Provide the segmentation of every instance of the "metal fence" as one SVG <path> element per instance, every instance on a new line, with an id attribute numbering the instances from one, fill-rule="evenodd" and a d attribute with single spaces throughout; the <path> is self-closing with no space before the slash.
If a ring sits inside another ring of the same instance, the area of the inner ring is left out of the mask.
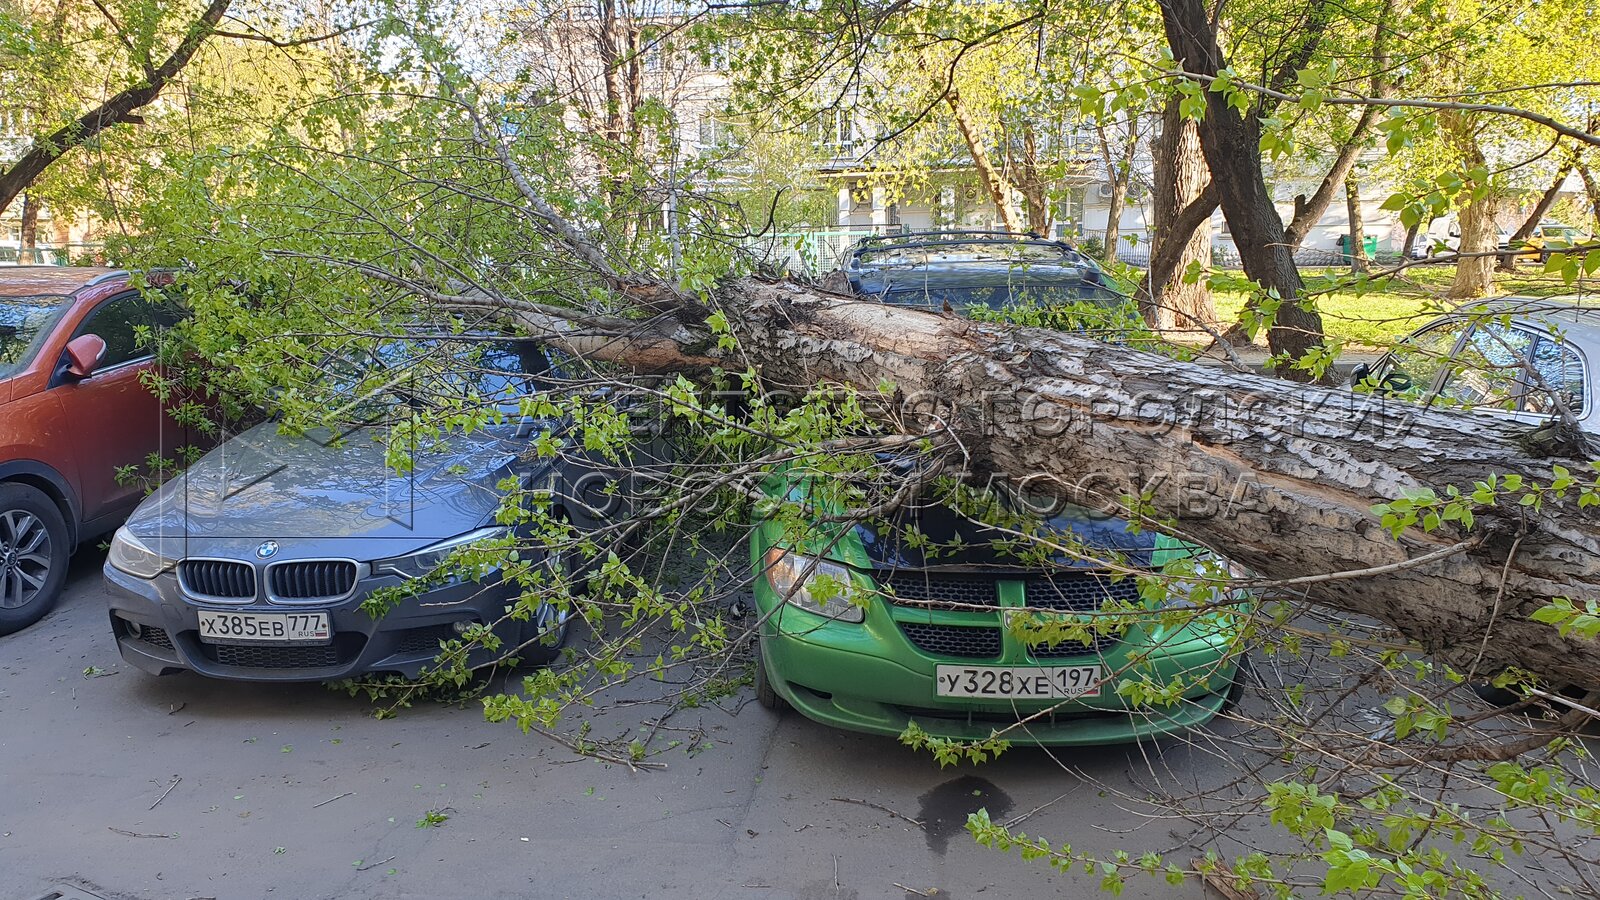
<path id="1" fill-rule="evenodd" d="M 1350 258 L 1343 251 L 1311 248 L 1301 248 L 1293 255 L 1298 266 L 1310 268 L 1321 267 L 1344 267 L 1350 265 Z M 1242 269 L 1242 260 L 1236 245 L 1230 242 L 1219 242 L 1213 246 L 1211 264 L 1216 269 Z M 1148 267 L 1151 250 L 1148 244 L 1125 248 L 1119 248 L 1117 256 L 1118 262 L 1140 268 Z M 1387 265 L 1399 261 L 1399 255 L 1392 251 L 1381 250 L 1371 256 L 1373 262 Z"/>
<path id="2" fill-rule="evenodd" d="M 39 245 L 27 251 L 14 244 L 0 244 L 0 266 L 35 265 L 68 266 L 92 256 L 103 250 L 103 243 L 70 243 L 59 245 Z M 22 262 L 25 253 L 31 253 L 32 259 L 26 263 Z"/>

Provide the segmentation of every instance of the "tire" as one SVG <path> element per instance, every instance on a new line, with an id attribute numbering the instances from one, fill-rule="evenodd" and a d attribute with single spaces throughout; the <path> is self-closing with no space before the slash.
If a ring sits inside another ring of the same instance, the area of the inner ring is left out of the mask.
<path id="1" fill-rule="evenodd" d="M 1505 688 L 1497 687 L 1491 682 L 1474 682 L 1469 685 L 1473 693 L 1486 702 L 1494 706 L 1504 708 L 1520 703 L 1524 698 L 1515 692 Z"/>
<path id="2" fill-rule="evenodd" d="M 523 624 L 519 645 L 524 645 L 520 653 L 521 666 L 538 667 L 548 666 L 559 658 L 568 640 L 571 629 L 570 614 L 553 625 L 555 636 L 553 641 L 541 639 L 552 627 L 551 618 L 560 614 L 551 606 L 543 605 L 533 619 Z M 567 553 L 553 557 L 552 566 L 557 567 L 571 580 L 580 576 L 575 569 L 575 563 Z"/>
<path id="3" fill-rule="evenodd" d="M 761 649 L 760 639 L 758 636 L 754 643 L 754 683 L 757 702 L 764 708 L 780 713 L 788 708 L 788 704 L 772 687 Z"/>
<path id="4" fill-rule="evenodd" d="M 72 550 L 65 521 L 58 507 L 46 494 L 28 485 L 9 483 L 0 485 L 0 635 L 16 632 L 36 622 L 54 607 L 62 591 Z"/>
<path id="5" fill-rule="evenodd" d="M 1236 672 L 1230 683 L 1228 693 L 1223 705 L 1218 710 L 1219 715 L 1225 714 L 1236 709 L 1243 696 L 1251 671 L 1251 664 L 1248 656 L 1239 656 L 1237 663 Z"/>
<path id="6" fill-rule="evenodd" d="M 534 668 L 547 666 L 558 660 L 569 638 L 571 628 L 570 619 L 563 619 L 555 626 L 555 637 L 553 641 L 546 641 L 540 637 L 548 620 L 542 621 L 535 619 L 523 624 L 522 639 L 519 643 L 524 645 L 518 658 L 521 666 Z"/>

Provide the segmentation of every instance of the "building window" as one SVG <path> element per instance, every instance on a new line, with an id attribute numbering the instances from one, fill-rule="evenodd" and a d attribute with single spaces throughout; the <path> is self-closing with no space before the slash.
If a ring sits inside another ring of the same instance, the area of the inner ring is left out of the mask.
<path id="1" fill-rule="evenodd" d="M 731 127 L 728 123 L 714 116 L 707 115 L 700 118 L 698 122 L 698 143 L 700 148 L 707 149 L 730 146 L 733 142 L 733 135 Z"/>

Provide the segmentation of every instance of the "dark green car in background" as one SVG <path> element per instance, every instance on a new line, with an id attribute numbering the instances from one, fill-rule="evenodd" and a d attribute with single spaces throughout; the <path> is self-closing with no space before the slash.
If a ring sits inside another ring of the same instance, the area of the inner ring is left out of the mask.
<path id="1" fill-rule="evenodd" d="M 1143 740 L 1201 725 L 1235 701 L 1242 685 L 1236 614 L 1222 599 L 1228 563 L 1205 549 L 1073 506 L 1054 512 L 1034 534 L 1063 547 L 1043 560 L 1018 549 L 1010 533 L 938 503 L 924 503 L 880 522 L 839 529 L 819 514 L 815 530 L 796 541 L 793 526 L 772 518 L 758 524 L 750 540 L 759 628 L 756 682 L 759 701 L 770 709 L 789 705 L 815 721 L 854 731 L 901 736 L 912 723 L 931 737 L 968 741 L 1000 738 L 1019 744 L 1088 745 Z M 768 497 L 806 505 L 805 479 L 780 478 L 768 483 Z M 1141 573 L 1173 575 L 1141 592 Z"/>

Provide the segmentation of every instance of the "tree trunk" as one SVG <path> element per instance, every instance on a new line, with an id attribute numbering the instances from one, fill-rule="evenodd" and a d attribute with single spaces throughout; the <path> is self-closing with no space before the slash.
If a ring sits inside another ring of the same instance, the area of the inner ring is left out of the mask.
<path id="1" fill-rule="evenodd" d="M 1494 272 L 1498 240 L 1494 213 L 1495 199 L 1487 190 L 1488 185 L 1478 185 L 1468 178 L 1462 186 L 1461 195 L 1470 199 L 1458 212 L 1459 232 L 1456 272 L 1446 296 L 1452 299 L 1469 299 L 1487 296 L 1494 291 Z M 1439 119 L 1444 131 L 1453 145 L 1463 171 L 1487 170 L 1487 162 L 1479 144 L 1474 124 L 1465 114 L 1458 112 L 1440 112 Z M 1485 190 L 1475 199 L 1471 199 L 1480 188 Z"/>
<path id="2" fill-rule="evenodd" d="M 873 416 L 961 451 L 976 472 L 1005 473 L 1029 490 L 1096 507 L 1126 496 L 1143 496 L 1142 509 L 1174 532 L 1210 546 L 1265 578 L 1289 580 L 1280 587 L 1337 610 L 1387 622 L 1444 663 L 1481 674 L 1516 665 L 1561 683 L 1591 683 L 1600 667 L 1600 642 L 1532 621 L 1531 615 L 1557 596 L 1581 605 L 1600 596 L 1600 534 L 1594 509 L 1580 510 L 1573 494 L 1532 509 L 1512 490 L 1477 511 L 1477 528 L 1468 536 L 1447 524 L 1430 534 L 1409 528 L 1395 538 L 1372 507 L 1424 488 L 1438 492 L 1516 473 L 1527 483 L 1550 484 L 1553 460 L 1536 457 L 1525 425 L 1497 416 L 1422 409 L 1348 391 L 1310 387 L 1171 359 L 1060 332 L 990 324 L 884 304 L 865 304 L 794 284 L 743 279 L 724 286 L 717 300 L 737 338 L 738 360 L 717 358 L 715 337 L 702 324 L 707 308 L 689 297 L 670 302 L 662 286 L 622 285 L 651 310 L 678 310 L 646 321 L 616 322 L 620 334 L 600 334 L 594 318 L 575 324 L 527 303 L 481 301 L 530 330 L 581 354 L 655 372 L 750 364 L 773 390 L 810 391 L 820 384 L 850 385 L 864 397 L 883 397 L 881 385 L 895 387 Z M 1578 473 L 1594 450 L 1585 444 L 1558 461 Z"/>
<path id="3" fill-rule="evenodd" d="M 1104 250 L 1103 259 L 1108 265 L 1116 261 L 1117 248 L 1120 237 L 1120 220 L 1123 215 L 1128 187 L 1127 174 L 1124 172 L 1113 176 L 1111 183 L 1112 195 L 1108 203 L 1108 218 L 1103 238 Z"/>
<path id="4" fill-rule="evenodd" d="M 1194 262 L 1206 267 L 1211 264 L 1211 216 L 1217 205 L 1201 147 L 1196 123 L 1181 117 L 1177 99 L 1169 100 L 1163 109 L 1161 132 L 1152 143 L 1154 182 L 1152 200 L 1154 225 L 1147 273 L 1138 293 L 1141 309 L 1149 326 L 1162 333 L 1203 331 L 1214 326 L 1218 318 L 1208 284 L 1185 284 L 1179 276 Z"/>
<path id="5" fill-rule="evenodd" d="M 1024 204 L 1028 230 L 1032 233 L 1042 236 L 1050 236 L 1053 224 L 1053 216 L 1048 195 L 1048 189 L 1038 153 L 1036 132 L 1031 122 L 1024 122 L 1022 127 L 1024 156 L 1018 163 L 1018 181 Z"/>
<path id="6" fill-rule="evenodd" d="M 1596 178 L 1590 168 L 1580 160 L 1576 166 L 1584 185 L 1586 194 L 1591 205 L 1594 221 L 1594 225 L 1590 232 L 1600 235 L 1600 179 Z"/>
<path id="7" fill-rule="evenodd" d="M 1283 225 L 1264 180 L 1260 156 L 1258 119 L 1243 117 L 1222 92 L 1206 89 L 1206 112 L 1199 124 L 1201 143 L 1219 200 L 1248 277 L 1282 300 L 1267 339 L 1273 353 L 1294 361 L 1322 343 L 1323 332 L 1320 314 L 1300 307 L 1298 301 L 1304 287 L 1285 237 Z M 1211 78 L 1225 66 L 1214 27 L 1202 0 L 1159 0 L 1166 36 L 1175 58 L 1191 73 Z M 1279 370 L 1286 377 L 1307 379 L 1309 374 L 1288 368 Z"/>
<path id="8" fill-rule="evenodd" d="M 1370 268 L 1365 249 L 1365 239 L 1358 177 L 1353 170 L 1345 177 L 1346 203 L 1349 227 L 1347 236 L 1351 270 L 1353 274 L 1366 273 Z"/>
<path id="9" fill-rule="evenodd" d="M 1575 164 L 1575 157 L 1569 156 L 1560 167 L 1549 187 L 1544 191 L 1528 216 L 1510 237 L 1508 243 L 1508 252 L 1502 254 L 1499 260 L 1499 268 L 1504 271 L 1515 271 L 1516 259 L 1515 249 L 1528 240 L 1552 207 Z"/>
<path id="10" fill-rule="evenodd" d="M 1108 264 L 1114 263 L 1117 258 L 1120 235 L 1120 221 L 1126 205 L 1134 158 L 1138 142 L 1138 130 L 1135 122 L 1129 119 L 1127 136 L 1115 149 L 1104 125 L 1096 127 L 1106 174 L 1112 189 L 1112 194 L 1108 206 L 1108 217 L 1103 239 L 1104 251 L 1103 260 Z"/>
<path id="11" fill-rule="evenodd" d="M 44 172 L 62 154 L 92 139 L 114 125 L 137 121 L 137 111 L 155 100 L 166 85 L 184 69 L 229 9 L 233 0 L 210 0 L 209 6 L 186 29 L 184 36 L 168 58 L 149 72 L 140 83 L 122 90 L 100 105 L 49 135 L 35 138 L 27 151 L 0 175 L 0 211 L 4 210 Z"/>
<path id="12" fill-rule="evenodd" d="M 1498 237 L 1495 219 L 1495 202 L 1490 196 L 1467 203 L 1458 216 L 1460 232 L 1456 273 L 1447 294 L 1450 299 L 1469 299 L 1487 296 L 1494 291 L 1494 275 Z"/>
<path id="13" fill-rule="evenodd" d="M 1410 259 L 1413 251 L 1418 234 L 1418 225 L 1414 223 L 1407 228 L 1401 252 L 1402 261 Z"/>
<path id="14" fill-rule="evenodd" d="M 22 198 L 18 263 L 22 265 L 32 265 L 39 262 L 37 251 L 38 205 L 31 193 L 23 193 Z"/>
<path id="15" fill-rule="evenodd" d="M 943 96 L 951 110 L 954 121 L 967 147 L 975 168 L 1006 230 L 1013 233 L 1022 233 L 1026 231 L 1010 201 L 1011 187 L 990 159 L 982 134 L 966 110 L 955 87 L 950 85 Z"/>

